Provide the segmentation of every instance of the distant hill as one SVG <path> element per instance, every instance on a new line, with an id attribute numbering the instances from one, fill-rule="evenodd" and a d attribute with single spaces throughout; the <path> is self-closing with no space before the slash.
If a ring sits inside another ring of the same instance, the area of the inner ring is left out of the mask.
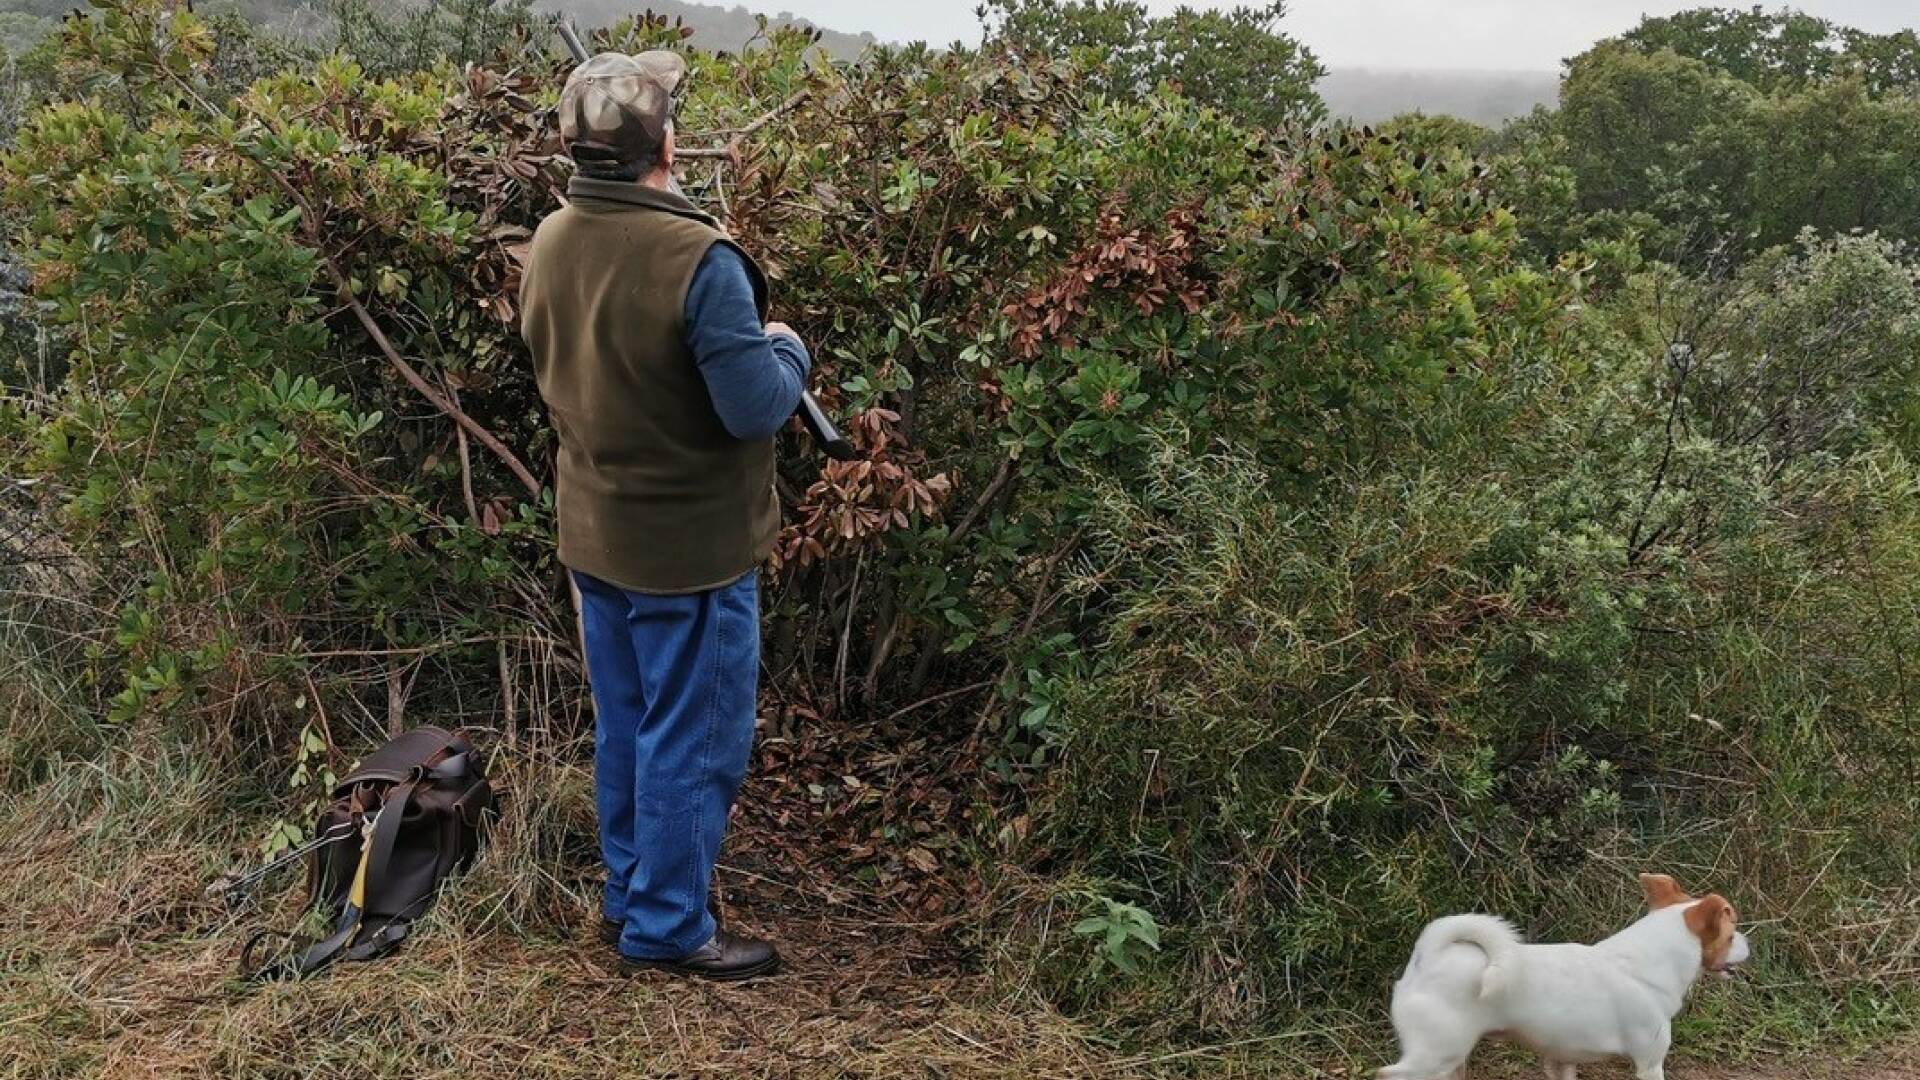
<path id="1" fill-rule="evenodd" d="M 596 28 L 647 10 L 670 19 L 677 16 L 694 29 L 693 42 L 706 49 L 737 51 L 758 33 L 756 15 L 744 6 L 727 7 L 676 0 L 534 0 L 534 10 L 548 13 L 565 10 L 581 28 Z M 323 4 L 314 0 L 201 0 L 196 6 L 205 11 L 234 11 L 274 31 L 309 40 L 324 33 L 328 23 Z M 0 0 L 0 46 L 17 54 L 51 31 L 68 9 L 85 6 L 84 0 Z M 870 33 L 852 34 L 820 27 L 787 11 L 768 16 L 770 24 L 807 26 L 822 30 L 820 45 L 833 57 L 852 60 L 877 39 Z"/>
<path id="2" fill-rule="evenodd" d="M 1334 69 L 1317 84 L 1331 115 L 1369 123 L 1412 110 L 1449 114 L 1490 126 L 1557 101 L 1558 76 L 1555 72 L 1411 70 L 1354 67 Z M 543 12 L 565 11 L 582 28 L 599 27 L 645 10 L 683 21 L 694 29 L 693 42 L 707 49 L 737 51 L 757 34 L 756 15 L 745 6 L 726 7 L 683 0 L 533 0 L 534 9 Z M 318 0 L 199 0 L 205 10 L 236 10 L 256 22 L 302 38 L 322 32 L 327 23 Z M 77 0 L 0 0 L 0 45 L 17 52 L 46 32 Z M 769 16 L 770 23 L 812 26 L 822 31 L 821 46 L 835 58 L 852 59 L 878 41 L 872 33 L 852 33 L 824 28 L 785 11 Z"/>
<path id="3" fill-rule="evenodd" d="M 645 10 L 670 18 L 680 18 L 695 31 L 691 41 L 705 49 L 737 51 L 759 32 L 755 13 L 744 6 L 727 7 L 673 0 L 535 0 L 534 9 L 545 12 L 564 11 L 581 27 L 600 27 Z M 837 59 L 852 59 L 878 40 L 870 33 L 853 34 L 824 28 L 784 10 L 768 16 L 770 25 L 798 25 L 822 30 L 820 46 Z"/>
<path id="4" fill-rule="evenodd" d="M 1560 77 L 1553 71 L 1474 71 L 1342 68 L 1332 70 L 1316 85 L 1332 116 L 1370 123 L 1416 109 L 1431 114 L 1445 113 L 1492 127 L 1533 110 L 1538 105 L 1556 105 Z"/>

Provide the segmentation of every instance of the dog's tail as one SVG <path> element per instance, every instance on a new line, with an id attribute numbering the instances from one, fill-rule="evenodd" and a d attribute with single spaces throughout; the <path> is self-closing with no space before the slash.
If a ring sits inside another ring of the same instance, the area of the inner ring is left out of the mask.
<path id="1" fill-rule="evenodd" d="M 1471 914 L 1441 918 L 1429 924 L 1417 940 L 1408 969 L 1412 971 L 1447 947 L 1457 944 L 1470 944 L 1480 949 L 1487 956 L 1487 965 L 1481 976 L 1480 997 L 1485 998 L 1499 992 L 1511 968 L 1512 960 L 1523 940 L 1513 926 L 1504 920 L 1492 916 Z"/>

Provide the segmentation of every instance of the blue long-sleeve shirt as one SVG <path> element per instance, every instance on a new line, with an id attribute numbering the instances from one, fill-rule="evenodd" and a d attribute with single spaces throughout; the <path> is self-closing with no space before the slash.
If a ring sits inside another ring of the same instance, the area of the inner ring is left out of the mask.
<path id="1" fill-rule="evenodd" d="M 796 410 L 812 363 L 808 351 L 796 336 L 766 333 L 760 320 L 746 266 L 738 252 L 722 242 L 710 247 L 695 271 L 685 301 L 685 341 L 700 370 L 717 413 L 728 432 L 744 442 L 771 438 Z"/>

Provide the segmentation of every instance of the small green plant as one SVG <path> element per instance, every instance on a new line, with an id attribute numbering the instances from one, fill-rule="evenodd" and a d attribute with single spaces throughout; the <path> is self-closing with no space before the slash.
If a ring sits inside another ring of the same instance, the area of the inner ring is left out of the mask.
<path id="1" fill-rule="evenodd" d="M 330 762 L 331 749 L 322 732 L 309 722 L 300 732 L 294 767 L 287 783 L 289 789 L 303 798 L 295 817 L 273 821 L 261 846 L 263 858 L 270 859 L 281 852 L 306 840 L 311 829 L 304 822 L 317 820 L 338 781 Z M 310 702 L 303 693 L 293 703 L 296 710 L 305 710 Z"/>
<path id="2" fill-rule="evenodd" d="M 1142 961 L 1150 954 L 1159 951 L 1160 929 L 1152 914 L 1141 907 L 1094 893 L 1088 898 L 1101 910 L 1078 921 L 1071 929 L 1075 935 L 1092 939 L 1094 947 L 1087 971 L 1088 976 L 1097 978 L 1110 968 L 1128 976 L 1138 975 Z"/>

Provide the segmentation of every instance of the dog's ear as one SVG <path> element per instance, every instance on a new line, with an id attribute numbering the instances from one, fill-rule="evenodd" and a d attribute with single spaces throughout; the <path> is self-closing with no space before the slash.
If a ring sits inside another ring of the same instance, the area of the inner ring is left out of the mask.
<path id="1" fill-rule="evenodd" d="M 1730 902 L 1718 894 L 1709 894 L 1685 912 L 1685 922 L 1689 929 L 1701 942 L 1703 964 L 1709 968 L 1717 966 L 1724 961 L 1734 939 L 1737 914 Z"/>
<path id="2" fill-rule="evenodd" d="M 1690 901 L 1692 897 L 1681 888 L 1671 876 L 1661 874 L 1641 873 L 1639 878 L 1648 906 L 1651 910 L 1656 910 Z"/>

